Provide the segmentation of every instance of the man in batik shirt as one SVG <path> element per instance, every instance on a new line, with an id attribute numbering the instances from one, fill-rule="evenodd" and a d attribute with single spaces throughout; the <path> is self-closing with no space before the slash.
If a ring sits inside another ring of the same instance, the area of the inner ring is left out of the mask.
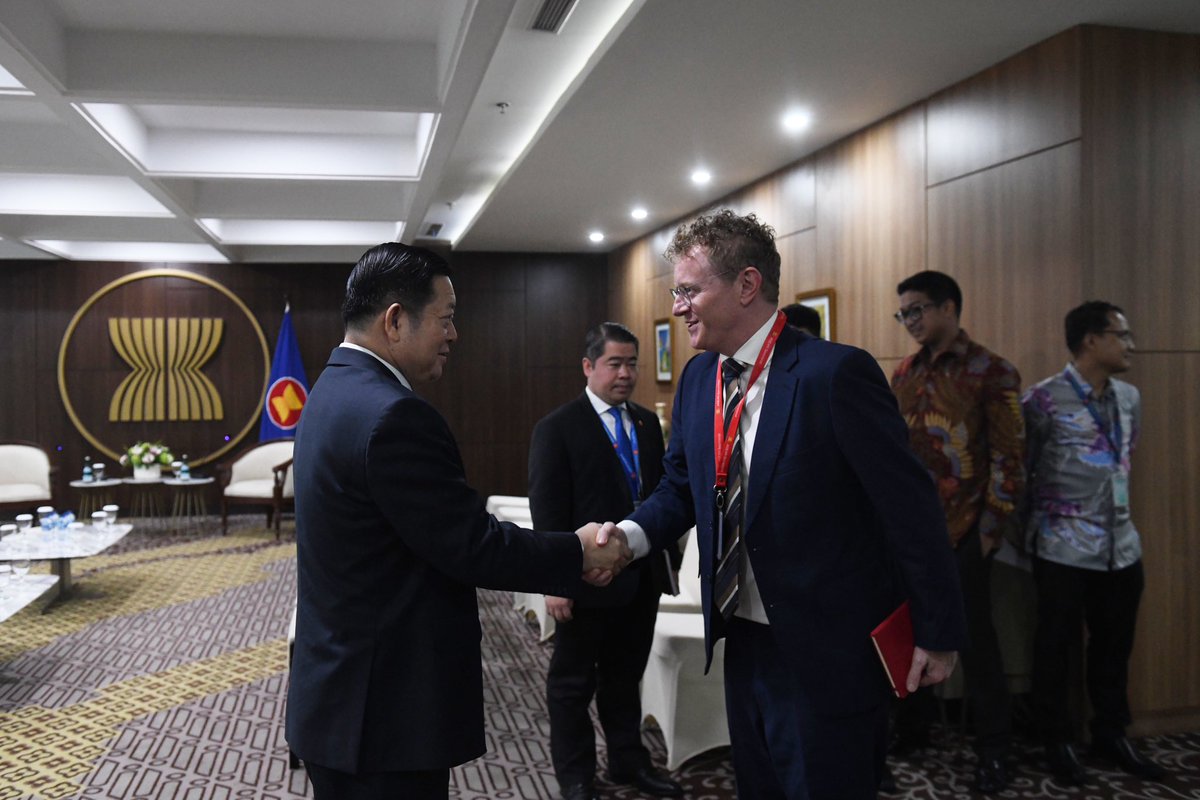
<path id="1" fill-rule="evenodd" d="M 900 310 L 894 315 L 921 347 L 898 366 L 891 383 L 910 431 L 910 443 L 936 483 L 956 555 L 967 614 L 970 646 L 961 653 L 967 694 L 977 736 L 975 788 L 982 793 L 1000 792 L 1009 784 L 1005 762 L 1011 730 L 1010 704 L 1002 657 L 992 617 L 990 581 L 991 561 L 1008 526 L 1016 524 L 1015 507 L 1024 487 L 1023 456 L 1024 425 L 1019 404 L 1020 376 L 1012 364 L 969 338 L 959 323 L 962 307 L 962 292 L 953 278 L 937 271 L 924 271 L 907 278 L 897 286 Z M 910 750 L 928 743 L 928 727 L 933 717 L 933 695 L 926 689 L 901 704 L 896 720 L 899 750 Z"/>
<path id="2" fill-rule="evenodd" d="M 1157 781 L 1166 771 L 1139 752 L 1124 735 L 1131 718 L 1127 697 L 1128 663 L 1133 645 L 1137 613 L 1144 582 L 1139 535 L 1131 520 L 1129 501 L 1130 458 L 1139 436 L 1140 396 L 1136 387 L 1112 377 L 1129 369 L 1134 339 L 1120 307 L 1094 300 L 1068 312 L 1065 322 L 1066 341 L 1073 358 L 1063 371 L 1033 386 L 1022 400 L 1029 433 L 1027 459 L 1030 475 L 1031 515 L 1027 531 L 1038 597 L 1038 622 L 1034 648 L 1033 697 L 1035 716 L 1045 740 L 1047 761 L 1057 780 L 1078 786 L 1087 776 L 1071 747 L 1071 723 L 1067 705 L 1069 648 L 1087 622 L 1087 687 L 1094 714 L 1091 724 L 1092 754 L 1135 775 Z"/>

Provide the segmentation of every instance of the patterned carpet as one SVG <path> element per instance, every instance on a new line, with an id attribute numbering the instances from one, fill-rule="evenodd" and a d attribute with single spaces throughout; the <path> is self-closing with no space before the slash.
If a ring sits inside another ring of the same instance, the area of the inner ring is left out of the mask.
<path id="1" fill-rule="evenodd" d="M 295 545 L 286 528 L 282 543 L 268 530 L 246 523 L 221 538 L 211 520 L 206 532 L 173 533 L 142 525 L 110 552 L 75 563 L 76 592 L 45 609 L 29 608 L 0 625 L 0 800 L 83 798 L 198 800 L 309 797 L 304 770 L 289 770 L 283 726 L 286 679 L 286 632 L 295 589 Z M 465 799 L 552 800 L 558 796 L 549 756 L 543 680 L 552 644 L 538 644 L 535 630 L 512 611 L 509 594 L 481 591 L 489 754 L 452 772 L 451 796 Z M 1014 784 L 1004 797 L 1098 800 L 1109 798 L 1200 798 L 1200 733 L 1146 739 L 1145 747 L 1174 773 L 1168 782 L 1154 786 L 1097 768 L 1095 785 L 1068 792 L 1053 785 L 1028 752 L 1018 752 Z M 893 761 L 901 791 L 896 797 L 937 800 L 970 796 L 971 758 L 957 737 L 940 730 L 920 762 Z M 718 750 L 687 762 L 676 774 L 694 800 L 727 800 L 735 795 L 726 751 Z M 598 787 L 605 798 L 637 798 L 636 790 L 606 784 L 602 773 Z M 652 729 L 645 736 L 657 763 L 666 761 L 661 737 Z"/>

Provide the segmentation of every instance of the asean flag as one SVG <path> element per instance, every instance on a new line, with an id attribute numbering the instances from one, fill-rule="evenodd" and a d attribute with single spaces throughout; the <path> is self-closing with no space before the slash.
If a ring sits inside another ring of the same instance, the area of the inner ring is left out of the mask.
<path id="1" fill-rule="evenodd" d="M 294 332 L 289 303 L 285 308 L 282 324 L 273 357 L 269 383 L 260 426 L 260 441 L 294 436 L 296 426 L 307 399 L 308 389 L 297 340 Z"/>

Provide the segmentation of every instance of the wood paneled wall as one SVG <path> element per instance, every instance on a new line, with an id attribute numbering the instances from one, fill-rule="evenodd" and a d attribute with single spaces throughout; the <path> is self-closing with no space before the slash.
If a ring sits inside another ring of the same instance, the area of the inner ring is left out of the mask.
<path id="1" fill-rule="evenodd" d="M 1142 389 L 1145 434 L 1134 470 L 1135 519 L 1144 540 L 1147 582 L 1130 682 L 1136 733 L 1200 725 L 1200 555 L 1200 425 L 1200 317 L 1193 308 L 1200 293 L 1200 45 L 1200 37 L 1083 26 L 1060 34 L 723 199 L 714 206 L 756 213 L 776 228 L 783 265 L 781 303 L 799 292 L 831 286 L 837 293 L 838 340 L 870 350 L 888 374 L 915 345 L 892 319 L 897 281 L 924 268 L 953 274 L 964 290 L 963 326 L 977 339 L 1016 363 L 1027 386 L 1060 369 L 1067 359 L 1061 324 L 1066 311 L 1087 299 L 1104 298 L 1127 308 L 1141 352 L 1129 379 Z M 669 313 L 669 267 L 661 257 L 673 224 L 610 255 L 610 313 L 649 337 L 653 318 Z M 643 381 L 635 395 L 639 402 L 671 401 L 671 386 Z M 684 341 L 676 346 L 675 377 L 692 351 Z"/>
<path id="2" fill-rule="evenodd" d="M 543 255 L 452 253 L 460 338 L 442 380 L 423 391 L 446 417 L 460 442 L 470 481 L 482 493 L 524 494 L 526 486 L 526 450 L 533 423 L 552 407 L 574 396 L 584 385 L 579 363 L 586 327 L 604 320 L 608 278 L 603 255 Z M 69 421 L 58 391 L 56 363 L 64 331 L 81 304 L 108 282 L 151 266 L 171 266 L 213 279 L 239 297 L 259 321 L 273 353 L 286 296 L 289 300 L 309 384 L 317 379 L 332 349 L 343 339 L 340 306 L 351 265 L 162 265 L 11 261 L 0 264 L 0 334 L 6 344 L 8 370 L 0 384 L 0 438 L 33 439 L 49 449 L 59 469 L 56 490 L 59 505 L 70 508 L 76 500 L 66 484 L 77 477 L 85 455 L 97 456 Z M 205 299 L 190 300 L 151 291 L 120 312 L 128 315 L 206 314 Z M 260 349 L 256 337 L 227 337 L 221 346 L 251 358 Z M 172 442 L 168 422 L 155 437 Z M 97 392 L 95 400 L 106 405 L 112 392 Z M 257 441 L 257 423 L 243 442 Z"/>

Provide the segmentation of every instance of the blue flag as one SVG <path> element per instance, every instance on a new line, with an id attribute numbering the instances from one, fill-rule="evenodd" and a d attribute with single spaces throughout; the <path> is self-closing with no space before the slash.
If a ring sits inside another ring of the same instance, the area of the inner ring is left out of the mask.
<path id="1" fill-rule="evenodd" d="M 297 340 L 294 332 L 289 303 L 285 310 L 273 357 L 269 383 L 260 426 L 260 441 L 293 436 L 307 398 L 308 388 Z"/>

